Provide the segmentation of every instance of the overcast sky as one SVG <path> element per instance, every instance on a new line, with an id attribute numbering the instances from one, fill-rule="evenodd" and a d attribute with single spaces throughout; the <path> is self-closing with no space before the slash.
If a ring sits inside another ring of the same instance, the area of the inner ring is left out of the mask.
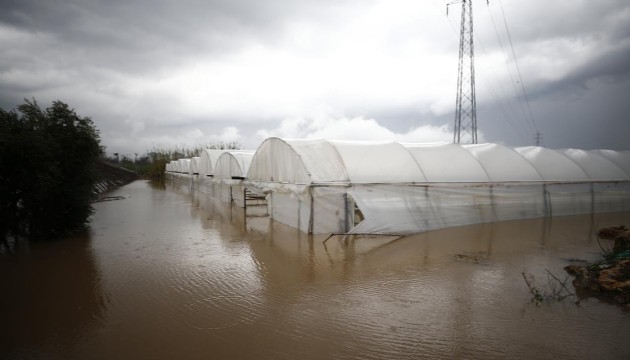
<path id="1" fill-rule="evenodd" d="M 447 18 L 445 0 L 151 0 L 4 0 L 0 14 L 0 108 L 11 110 L 28 98 L 36 98 L 43 108 L 59 99 L 94 120 L 109 153 L 142 153 L 155 147 L 190 146 L 219 141 L 239 141 L 244 148 L 255 149 L 267 136 L 368 140 L 388 139 L 419 142 L 452 141 L 456 88 L 460 5 L 451 5 Z M 480 141 L 517 146 L 533 145 L 536 130 L 541 132 L 544 146 L 555 148 L 605 148 L 630 151 L 628 105 L 630 101 L 630 2 L 626 0 L 574 0 L 570 1 L 522 0 L 474 0 L 478 122 Z"/>

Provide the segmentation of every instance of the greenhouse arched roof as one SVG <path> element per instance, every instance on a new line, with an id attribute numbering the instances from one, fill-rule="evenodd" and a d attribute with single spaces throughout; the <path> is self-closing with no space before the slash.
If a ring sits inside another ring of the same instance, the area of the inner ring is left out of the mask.
<path id="1" fill-rule="evenodd" d="M 199 170 L 199 174 L 203 176 L 214 176 L 214 168 L 217 161 L 220 155 L 228 151 L 226 150 L 204 149 L 200 155 Z"/>
<path id="2" fill-rule="evenodd" d="M 247 178 L 256 181 L 301 184 L 328 182 L 348 182 L 348 177 L 344 165 L 336 148 L 328 140 L 285 140 L 274 137 L 265 140 L 258 148 L 252 160 Z"/>
<path id="3" fill-rule="evenodd" d="M 200 157 L 192 157 L 190 163 L 189 174 L 197 174 L 199 173 Z"/>
<path id="4" fill-rule="evenodd" d="M 555 150 L 539 147 L 510 148 L 499 144 L 415 144 L 386 141 L 382 142 L 359 142 L 319 140 L 288 140 L 272 137 L 264 141 L 254 155 L 247 178 L 253 181 L 305 184 L 343 183 L 348 184 L 391 183 L 472 182 L 512 182 L 630 180 L 630 152 L 619 152 L 608 150 Z"/>
<path id="5" fill-rule="evenodd" d="M 630 151 L 624 151 L 602 150 L 593 150 L 592 152 L 601 156 L 611 161 L 620 168 L 626 173 L 629 178 L 630 176 Z"/>
<path id="6" fill-rule="evenodd" d="M 336 148 L 345 166 L 348 177 L 351 183 L 403 183 L 428 182 L 421 168 L 409 150 L 399 143 L 389 141 L 369 142 L 359 142 L 331 141 L 330 143 Z"/>
<path id="7" fill-rule="evenodd" d="M 544 180 L 538 170 L 528 160 L 512 149 L 496 144 L 473 144 L 469 145 L 460 145 L 473 155 L 486 172 L 491 182 L 528 181 L 539 181 Z"/>
<path id="8" fill-rule="evenodd" d="M 183 173 L 189 173 L 190 168 L 190 164 L 191 160 L 189 159 L 179 159 L 178 162 L 178 172 Z"/>
<path id="9" fill-rule="evenodd" d="M 545 180 L 552 181 L 587 181 L 591 179 L 578 164 L 562 152 L 541 147 L 531 146 L 527 147 L 516 148 L 515 150 L 534 166 Z"/>
<path id="10" fill-rule="evenodd" d="M 251 162 L 254 155 L 254 151 L 229 151 L 220 155 L 215 165 L 214 173 L 214 177 L 218 179 L 223 179 L 244 178 L 247 174 Z"/>
<path id="11" fill-rule="evenodd" d="M 418 164 L 423 170 L 428 182 L 486 182 L 490 180 L 487 173 L 474 156 L 464 148 L 456 144 L 440 144 L 436 145 L 430 144 L 404 144 L 407 149 L 415 159 Z M 449 159 L 445 162 L 443 159 Z"/>
<path id="12" fill-rule="evenodd" d="M 563 151 L 563 153 L 577 163 L 581 167 L 591 180 L 628 180 L 629 176 L 627 172 L 623 170 L 613 162 L 607 158 L 599 154 L 595 151 L 589 151 L 574 149 L 567 149 Z"/>
<path id="13" fill-rule="evenodd" d="M 175 171 L 173 170 L 174 168 L 174 161 L 172 161 L 168 162 L 165 166 L 165 171 L 170 172 Z"/>

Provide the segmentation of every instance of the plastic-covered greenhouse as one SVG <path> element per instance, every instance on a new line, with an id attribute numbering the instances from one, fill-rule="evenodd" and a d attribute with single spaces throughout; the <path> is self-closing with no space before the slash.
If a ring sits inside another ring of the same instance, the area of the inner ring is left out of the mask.
<path id="1" fill-rule="evenodd" d="M 417 144 L 390 142 L 353 142 L 318 140 L 288 140 L 269 138 L 263 142 L 254 155 L 247 176 L 246 184 L 253 191 L 266 194 L 269 214 L 275 220 L 309 233 L 340 233 L 407 234 L 448 227 L 487 222 L 551 216 L 622 211 L 630 211 L 630 153 L 605 150 L 554 150 L 538 147 L 509 148 L 498 144 L 459 145 L 455 144 Z"/>
<path id="2" fill-rule="evenodd" d="M 191 171 L 190 170 L 191 159 L 179 159 L 178 162 L 178 169 L 180 173 L 184 173 L 187 174 Z"/>
<path id="3" fill-rule="evenodd" d="M 237 150 L 221 150 L 207 149 L 202 152 L 200 157 L 195 157 L 188 159 L 182 159 L 170 161 L 165 168 L 167 178 L 173 187 L 179 191 L 187 193 L 192 193 L 195 198 L 205 204 L 216 200 L 242 207 L 246 206 L 247 192 L 244 181 L 255 151 Z M 260 199 L 252 195 L 255 199 L 250 204 L 260 205 Z"/>
<path id="4" fill-rule="evenodd" d="M 193 157 L 190 159 L 189 174 L 191 175 L 195 174 L 193 175 L 199 174 L 200 158 L 201 157 Z"/>
<path id="5" fill-rule="evenodd" d="M 228 151 L 226 150 L 204 149 L 200 156 L 199 170 L 199 174 L 203 176 L 214 176 L 214 169 L 216 162 L 221 154 L 222 154 Z"/>
<path id="6" fill-rule="evenodd" d="M 224 202 L 230 202 L 241 207 L 246 207 L 246 188 L 243 180 L 245 179 L 252 159 L 254 155 L 254 151 L 228 151 L 219 156 L 214 166 L 214 177 L 213 181 L 215 184 L 213 192 L 214 197 L 219 199 Z"/>
<path id="7" fill-rule="evenodd" d="M 214 175 L 215 179 L 232 180 L 243 180 L 246 176 L 251 162 L 254 155 L 254 151 L 231 151 L 225 152 L 217 159 L 214 169 Z"/>

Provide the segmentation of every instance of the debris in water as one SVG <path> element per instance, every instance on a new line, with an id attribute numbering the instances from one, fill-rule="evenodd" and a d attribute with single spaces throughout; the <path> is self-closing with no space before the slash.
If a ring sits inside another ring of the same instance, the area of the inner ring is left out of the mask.
<path id="1" fill-rule="evenodd" d="M 622 226 L 605 228 L 600 229 L 597 233 L 597 235 L 600 239 L 613 240 L 622 233 L 626 231 L 627 230 L 625 226 L 621 225 Z"/>
<path id="2" fill-rule="evenodd" d="M 456 254 L 455 257 L 455 258 L 459 260 L 467 261 L 477 264 L 475 263 L 479 263 L 479 259 L 475 256 L 469 255 L 460 254 Z"/>
<path id="3" fill-rule="evenodd" d="M 109 201 L 120 200 L 128 198 L 130 196 L 103 196 L 105 197 L 100 197 L 96 200 L 93 202 L 102 202 Z"/>
<path id="4" fill-rule="evenodd" d="M 592 264 L 583 266 L 573 265 L 567 266 L 563 269 L 575 277 L 573 284 L 576 290 L 589 292 L 605 298 L 614 300 L 616 303 L 630 307 L 630 231 L 624 226 L 615 227 L 600 229 L 597 234 L 600 238 L 607 239 L 614 239 L 614 243 L 613 252 L 605 256 L 605 260 Z"/>

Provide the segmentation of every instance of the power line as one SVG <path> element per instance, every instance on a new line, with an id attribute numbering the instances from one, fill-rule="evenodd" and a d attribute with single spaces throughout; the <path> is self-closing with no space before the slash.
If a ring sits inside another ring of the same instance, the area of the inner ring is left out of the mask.
<path id="1" fill-rule="evenodd" d="M 506 66 L 510 77 L 510 82 L 512 85 L 521 110 L 523 114 L 523 122 L 524 120 L 527 127 L 529 124 L 526 114 L 526 107 L 522 98 L 519 92 L 517 85 L 518 80 L 515 79 L 512 71 L 509 66 Z M 503 54 L 505 54 L 506 58 L 508 57 L 506 53 L 505 48 L 494 19 L 492 12 L 488 6 L 488 12 L 500 47 Z"/>
<path id="2" fill-rule="evenodd" d="M 529 128 L 529 123 L 526 121 L 519 121 L 518 112 L 514 110 L 507 99 L 509 98 L 500 80 L 495 76 L 493 79 L 501 93 L 503 97 L 500 97 L 494 87 L 489 80 L 489 76 L 482 76 L 482 80 L 488 91 L 496 107 L 502 112 L 504 117 L 513 128 L 525 139 L 529 139 L 531 132 Z M 489 54 L 484 45 L 483 40 L 476 35 L 475 38 L 483 54 Z M 494 74 L 486 74 L 488 75 L 496 75 Z"/>
<path id="3" fill-rule="evenodd" d="M 516 107 L 521 111 L 514 111 L 515 116 L 520 119 L 520 123 L 530 135 L 527 135 L 523 138 L 529 139 L 532 133 L 538 131 L 528 116 L 527 107 L 527 101 L 521 94 L 517 85 L 520 81 L 520 78 L 516 78 L 510 66 L 506 65 L 507 70 L 510 78 L 510 82 L 513 88 L 515 96 L 519 106 Z M 493 15 L 489 6 L 488 11 L 494 31 L 502 53 L 504 54 L 505 59 L 510 58 L 506 51 L 502 37 L 499 32 Z M 506 100 L 509 98 L 500 81 L 496 80 Z"/>
<path id="4" fill-rule="evenodd" d="M 514 48 L 506 17 L 504 9 L 501 1 L 499 1 L 503 17 L 503 20 L 506 31 L 507 36 L 509 41 L 517 72 L 519 78 L 519 82 L 521 86 L 525 100 L 530 120 L 534 128 L 538 131 L 531 108 L 529 102 L 528 96 L 523 82 L 521 73 L 520 69 Z"/>

